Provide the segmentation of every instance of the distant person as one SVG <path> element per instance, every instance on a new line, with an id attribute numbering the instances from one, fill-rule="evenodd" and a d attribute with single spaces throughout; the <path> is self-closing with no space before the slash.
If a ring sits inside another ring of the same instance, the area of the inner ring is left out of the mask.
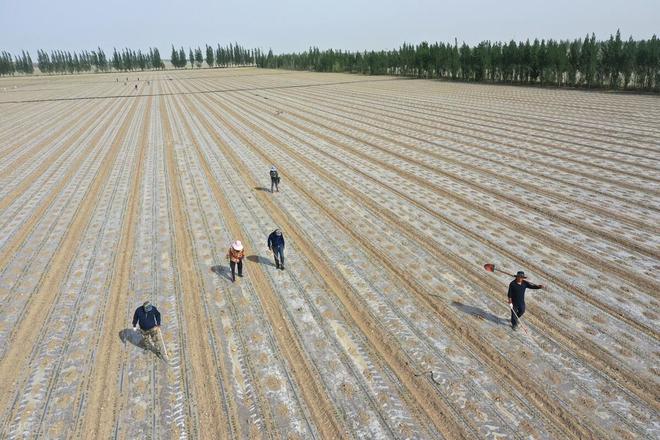
<path id="1" fill-rule="evenodd" d="M 159 328 L 161 324 L 161 315 L 157 308 L 147 301 L 135 310 L 132 323 L 134 331 L 137 331 L 137 325 L 139 324 L 140 331 L 144 339 L 147 346 L 151 346 L 159 357 L 161 354 L 160 346 L 161 342 L 159 336 Z"/>
<path id="2" fill-rule="evenodd" d="M 271 193 L 275 192 L 272 190 L 276 189 L 278 193 L 280 191 L 279 190 L 278 186 L 280 181 L 280 178 L 277 170 L 275 166 L 272 166 L 270 170 L 271 184 Z"/>
<path id="3" fill-rule="evenodd" d="M 543 289 L 544 285 L 537 285 L 526 281 L 526 277 L 524 271 L 517 271 L 515 278 L 509 285 L 508 294 L 508 302 L 512 311 L 511 316 L 511 322 L 513 330 L 517 330 L 519 323 L 519 319 L 525 312 L 525 289 Z"/>
<path id="4" fill-rule="evenodd" d="M 243 266 L 242 261 L 244 257 L 244 249 L 242 244 L 239 240 L 235 240 L 230 247 L 226 257 L 230 260 L 231 277 L 233 282 L 235 281 L 235 277 L 236 269 L 239 277 L 243 276 L 242 272 Z"/>
<path id="5" fill-rule="evenodd" d="M 273 252 L 276 265 L 276 269 L 284 270 L 284 255 L 285 241 L 282 233 L 280 229 L 275 229 L 268 237 L 268 248 Z"/>
<path id="6" fill-rule="evenodd" d="M 136 84 L 134 88 L 137 92 L 138 89 L 138 85 Z"/>

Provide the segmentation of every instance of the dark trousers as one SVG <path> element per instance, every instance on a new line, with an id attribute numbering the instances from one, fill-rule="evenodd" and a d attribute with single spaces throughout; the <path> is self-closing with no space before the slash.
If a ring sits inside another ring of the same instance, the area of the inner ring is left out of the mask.
<path id="1" fill-rule="evenodd" d="M 283 266 L 284 266 L 284 247 L 275 247 L 271 250 L 273 250 L 274 257 L 276 265 L 276 267 Z"/>
<path id="2" fill-rule="evenodd" d="M 511 322 L 514 326 L 518 324 L 518 320 L 515 315 L 517 313 L 518 317 L 522 317 L 525 312 L 525 304 L 524 302 L 522 303 L 513 303 L 513 310 L 511 314 Z"/>
<path id="3" fill-rule="evenodd" d="M 271 192 L 272 194 L 274 187 L 279 193 L 278 185 L 279 179 L 275 179 L 271 178 Z"/>
<path id="4" fill-rule="evenodd" d="M 235 280 L 235 274 L 236 266 L 238 269 L 238 275 L 242 277 L 242 259 L 238 262 L 230 261 L 230 266 L 231 270 L 232 280 Z"/>

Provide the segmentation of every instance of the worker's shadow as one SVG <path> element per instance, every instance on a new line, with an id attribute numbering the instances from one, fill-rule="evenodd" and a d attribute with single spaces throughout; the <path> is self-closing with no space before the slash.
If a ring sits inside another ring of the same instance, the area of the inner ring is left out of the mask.
<path id="1" fill-rule="evenodd" d="M 471 316 L 475 317 L 479 319 L 483 319 L 488 321 L 499 325 L 503 325 L 507 324 L 507 320 L 491 313 L 483 310 L 477 307 L 464 304 L 456 301 L 452 301 L 451 305 L 458 309 L 462 312 Z"/>
<path id="2" fill-rule="evenodd" d="M 271 192 L 269 188 L 265 187 L 254 187 L 254 190 L 259 191 L 267 192 Z"/>
<path id="3" fill-rule="evenodd" d="M 271 258 L 261 256 L 257 255 L 250 255 L 246 257 L 248 261 L 255 263 L 271 266 L 275 267 L 275 265 L 272 260 Z"/>
<path id="4" fill-rule="evenodd" d="M 231 275 L 230 268 L 226 265 L 216 265 L 211 267 L 211 271 L 216 274 L 231 281 Z"/>
<path id="5" fill-rule="evenodd" d="M 139 331 L 136 331 L 131 328 L 127 328 L 120 331 L 119 334 L 120 339 L 124 344 L 128 342 L 137 347 L 142 349 L 146 349 L 145 341 L 142 335 Z"/>
<path id="6" fill-rule="evenodd" d="M 145 339 L 139 331 L 136 331 L 131 328 L 127 328 L 120 331 L 119 334 L 120 339 L 124 344 L 127 342 L 143 350 L 147 350 L 152 353 L 158 357 L 162 360 L 165 360 L 155 347 L 147 346 Z"/>

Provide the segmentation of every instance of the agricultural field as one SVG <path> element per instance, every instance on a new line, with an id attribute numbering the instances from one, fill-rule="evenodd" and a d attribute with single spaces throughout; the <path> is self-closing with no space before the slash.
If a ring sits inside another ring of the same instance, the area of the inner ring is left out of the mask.
<path id="1" fill-rule="evenodd" d="M 306 439 L 364 438 L 369 439 L 534 438 L 656 439 L 660 437 L 660 302 L 657 289 L 660 269 L 660 98 L 656 96 L 466 84 L 353 75 L 292 72 L 242 68 L 0 79 L 0 438 L 180 439 L 261 438 Z M 509 325 L 508 275 L 484 271 L 487 262 L 506 272 L 525 271 L 530 280 L 548 288 L 528 291 L 524 325 L 516 332 Z M 162 312 L 162 334 L 168 357 L 159 359 L 132 329 L 133 311 L 148 299 Z M 235 238 L 245 244 L 245 275 L 232 283 L 225 254 Z M 286 270 L 277 270 L 265 239 L 277 226 L 286 238 Z M 282 179 L 279 192 L 270 193 L 269 168 L 275 165 Z"/>

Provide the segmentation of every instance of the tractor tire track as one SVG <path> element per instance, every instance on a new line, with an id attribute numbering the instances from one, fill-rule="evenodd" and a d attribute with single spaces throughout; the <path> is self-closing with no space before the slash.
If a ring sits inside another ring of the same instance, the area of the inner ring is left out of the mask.
<path id="1" fill-rule="evenodd" d="M 38 347 L 35 343 L 40 335 L 45 333 L 40 330 L 47 325 L 53 309 L 61 294 L 61 286 L 67 276 L 77 250 L 81 244 L 80 240 L 89 226 L 91 219 L 91 213 L 94 209 L 102 186 L 106 183 L 112 169 L 117 160 L 121 142 L 124 138 L 131 120 L 139 103 L 135 102 L 124 120 L 112 145 L 108 148 L 100 162 L 110 164 L 106 166 L 101 165 L 76 212 L 75 216 L 62 241 L 61 245 L 51 260 L 51 267 L 58 270 L 52 269 L 45 273 L 40 280 L 37 290 L 30 298 L 29 302 L 24 309 L 25 313 L 10 335 L 8 341 L 21 341 L 21 344 L 10 344 L 0 360 L 0 370 L 7 372 L 8 377 L 23 377 L 30 371 L 25 366 L 30 356 L 34 355 L 35 349 L 27 353 L 22 347 Z M 11 383 L 3 381 L 0 386 L 0 402 L 14 403 L 15 399 L 8 396 L 14 393 L 15 387 L 24 383 L 26 379 L 20 379 Z M 29 307 L 39 301 L 40 307 Z M 45 318 L 36 319 L 43 315 L 46 309 Z M 36 322 L 41 322 L 42 326 L 32 324 Z"/>
<path id="2" fill-rule="evenodd" d="M 256 268 L 250 272 L 253 283 L 271 323 L 276 338 L 283 353 L 292 367 L 291 371 L 297 376 L 296 381 L 301 390 L 306 401 L 317 403 L 310 406 L 317 427 L 325 438 L 345 438 L 346 434 L 342 428 L 335 410 L 323 387 L 320 385 L 321 381 L 301 347 L 300 343 L 294 335 L 294 331 L 289 328 L 289 323 L 281 318 L 285 314 L 275 296 L 261 269 Z M 224 212 L 232 212 L 228 202 L 213 176 L 208 164 L 198 145 L 194 143 L 196 152 L 215 199 Z M 242 229 L 235 218 L 227 218 L 227 224 L 232 236 L 239 237 L 244 236 Z M 190 108 L 194 115 L 196 109 Z M 195 139 L 191 132 L 191 139 Z"/>
<path id="3" fill-rule="evenodd" d="M 566 217 L 528 202 L 522 198 L 509 195 L 502 191 L 497 191 L 490 186 L 486 187 L 473 179 L 469 179 L 452 172 L 446 171 L 420 160 L 379 145 L 375 142 L 360 138 L 345 132 L 340 132 L 343 136 L 411 164 L 423 168 L 436 174 L 442 175 L 487 194 L 492 194 L 497 198 L 526 208 L 540 213 L 554 220 L 575 228 L 587 235 L 594 236 L 603 236 L 617 244 L 655 259 L 660 258 L 660 254 L 656 248 L 637 243 L 608 231 L 598 228 L 582 221 Z M 337 129 L 289 110 L 289 114 L 312 125 L 303 129 L 307 131 L 312 130 L 319 137 L 327 140 L 330 139 L 319 130 L 313 130 L 312 126 L 319 126 L 330 132 L 338 132 Z M 336 139 L 332 139 L 332 143 L 363 157 L 368 157 L 363 153 Z M 369 133 L 370 136 L 378 137 L 407 149 L 418 150 L 412 145 L 387 139 L 377 134 Z M 483 171 L 477 166 L 472 168 L 501 180 L 512 180 L 491 171 Z M 440 160 L 460 166 L 464 166 L 459 161 L 425 152 Z M 413 174 L 400 171 L 402 175 L 410 176 L 430 188 L 435 189 L 431 184 Z M 301 125 L 287 116 L 285 119 L 287 123 L 301 130 Z M 609 268 L 614 272 L 623 277 L 628 276 L 626 270 Z M 628 218 L 615 215 L 618 220 L 625 224 L 629 223 Z M 394 168 L 386 163 L 372 158 L 384 167 Z M 658 228 L 647 225 L 646 229 L 651 228 L 654 234 Z"/>
<path id="4" fill-rule="evenodd" d="M 144 158 L 148 137 L 152 103 L 151 96 L 145 103 L 146 110 L 141 126 L 137 147 L 139 152 L 131 177 L 130 188 L 124 209 L 126 213 L 120 226 L 122 232 L 112 269 L 113 276 L 109 289 L 109 298 L 103 318 L 99 324 L 99 339 L 94 346 L 99 348 L 98 353 L 90 361 L 91 366 L 90 373 L 82 387 L 84 394 L 75 401 L 88 400 L 85 410 L 85 418 L 77 426 L 81 427 L 77 434 L 85 433 L 97 438 L 109 438 L 118 409 L 118 401 L 115 384 L 119 375 L 120 365 L 124 360 L 122 354 L 126 352 L 113 347 L 116 343 L 116 336 L 125 324 L 125 316 L 123 304 L 127 302 L 133 255 L 137 244 L 135 240 L 135 229 L 140 200 L 140 184 L 142 180 Z M 98 365 L 98 369 L 93 366 Z"/>
<path id="5" fill-rule="evenodd" d="M 520 230 L 533 237 L 550 248 L 555 248 L 574 256 L 577 260 L 590 262 L 595 267 L 603 266 L 631 284 L 641 286 L 650 293 L 654 292 L 655 283 L 645 277 L 633 276 L 610 263 L 595 259 L 588 253 L 569 245 L 559 243 L 550 239 L 541 232 L 521 223 L 511 221 L 508 217 L 493 211 L 485 209 L 454 193 L 440 188 L 413 174 L 397 168 L 374 157 L 360 152 L 343 143 L 328 137 L 317 131 L 292 122 L 288 122 L 293 126 L 304 132 L 312 132 L 317 137 L 357 156 L 368 162 L 374 163 L 396 174 L 400 175 L 450 199 L 456 200 L 464 206 L 489 218 L 497 218 L 500 223 L 507 225 L 514 230 Z M 628 316 L 610 305 L 596 299 L 581 287 L 566 282 L 531 261 L 524 261 L 526 265 L 564 289 L 578 293 L 582 299 L 610 314 L 622 320 L 633 327 L 651 337 L 657 339 L 658 335 L 653 328 L 639 322 L 636 318 Z M 353 138 L 359 141 L 365 143 L 386 154 L 392 154 L 400 159 L 415 163 L 415 165 L 426 166 L 401 155 L 382 148 L 375 144 L 361 139 Z M 446 174 L 451 178 L 457 179 L 487 194 L 492 192 L 498 196 L 507 197 L 493 191 L 488 188 L 477 185 L 458 176 Z M 480 240 L 485 243 L 491 248 L 499 250 L 502 254 L 511 256 L 515 260 L 517 258 L 496 243 L 479 236 Z M 410 202 L 419 205 L 423 210 L 430 211 L 427 207 L 423 206 L 417 201 L 395 189 L 392 185 L 384 185 L 387 189 L 399 194 Z M 320 153 L 339 161 L 346 167 L 360 173 L 359 169 L 344 160 L 338 159 L 316 148 Z M 464 228 L 443 216 L 443 221 Z M 517 203 L 517 199 L 510 202 Z M 430 169 L 435 172 L 440 171 Z M 476 236 L 473 232 L 471 236 Z"/>
<path id="6" fill-rule="evenodd" d="M 463 234 L 483 243 L 490 248 L 494 248 L 500 253 L 509 256 L 513 261 L 521 259 L 517 255 L 513 255 L 500 246 L 467 229 L 462 225 L 431 209 L 393 187 L 375 179 L 359 170 L 356 166 L 351 164 L 347 161 L 339 159 L 310 144 L 311 147 L 323 155 L 341 163 L 345 167 L 359 174 L 372 181 L 379 186 L 383 187 L 389 192 L 393 192 L 413 205 L 435 217 L 440 216 L 441 221 L 451 225 Z M 613 358 L 600 347 L 583 338 L 581 343 L 576 346 L 575 353 L 579 354 L 586 345 L 592 347 L 594 353 L 598 354 L 597 358 L 601 357 L 609 360 L 609 366 L 608 370 L 616 372 L 620 369 L 620 361 Z M 343 187 L 342 182 L 326 172 L 312 161 L 299 154 L 295 156 L 310 168 L 315 169 L 318 175 L 324 175 L 337 186 Z M 623 382 L 633 382 L 642 390 L 640 394 L 648 396 L 651 390 L 639 379 L 635 373 L 628 373 Z M 574 291 L 575 287 L 566 284 L 562 279 L 546 274 L 549 279 L 556 279 L 559 284 L 569 291 Z M 267 135 L 263 129 L 241 117 L 237 117 L 255 131 Z M 395 216 L 390 218 L 398 228 L 405 230 L 404 225 Z M 309 143 L 289 131 L 288 135 L 305 144 Z M 548 327 L 552 327 L 553 320 L 549 315 L 544 324 Z M 265 125 L 269 125 L 268 121 L 253 114 L 254 119 L 261 120 Z M 439 247 L 433 247 L 431 253 L 443 253 Z M 383 210 L 374 205 L 375 212 L 385 215 Z M 610 314 L 615 318 L 619 318 L 619 311 L 614 311 Z M 431 246 L 428 242 L 420 241 L 420 246 Z M 414 241 L 418 241 L 415 237 L 411 230 L 410 239 Z M 470 266 L 471 262 L 462 261 L 460 264 Z M 652 339 L 657 339 L 657 334 L 651 334 Z M 225 107 L 227 112 L 232 113 L 231 108 Z M 539 268 L 535 268 L 535 271 L 544 272 Z M 618 372 L 617 376 L 621 379 L 622 375 Z M 273 125 L 274 130 L 279 129 Z"/>
<path id="7" fill-rule="evenodd" d="M 250 358 L 247 348 L 247 339 L 244 335 L 243 328 L 237 305 L 233 299 L 233 295 L 227 292 L 225 301 L 232 317 L 234 332 L 242 354 L 247 377 L 250 381 L 248 392 L 258 413 L 258 418 L 249 429 L 256 429 L 260 432 L 266 432 L 269 437 L 275 432 L 273 417 L 265 398 Z M 197 155 L 198 146 L 194 141 L 194 134 L 189 123 L 184 117 L 185 113 L 180 103 L 173 99 L 172 104 L 172 111 L 177 115 L 177 126 L 181 127 L 186 135 L 186 139 L 193 142 L 195 153 L 191 153 L 182 149 L 180 155 L 182 163 L 179 168 L 185 167 L 186 173 L 182 173 L 191 184 L 192 189 L 198 210 L 195 212 L 204 212 L 200 205 L 201 198 L 191 170 L 192 154 Z M 234 395 L 238 394 L 227 372 L 231 370 L 229 366 L 224 366 L 219 373 L 223 378 L 223 382 L 227 387 L 231 387 L 227 395 Z M 227 402 L 231 406 L 235 426 L 242 426 L 238 408 L 233 403 Z M 202 216 L 202 221 L 207 237 L 213 236 L 206 216 Z M 215 344 L 212 349 L 216 353 L 220 352 Z M 209 306 L 204 298 L 204 305 L 207 310 Z M 231 212 L 223 208 L 222 212 Z M 251 430 L 250 435 L 255 434 Z"/>
<path id="8" fill-rule="evenodd" d="M 187 266 L 196 260 L 192 250 L 194 240 L 187 225 L 190 224 L 185 211 L 181 178 L 178 174 L 174 154 L 174 133 L 170 121 L 174 111 L 167 108 L 164 99 L 160 103 L 160 112 L 163 116 L 166 166 L 170 180 L 170 186 L 172 195 L 173 229 L 175 248 L 174 260 L 177 261 L 177 274 L 176 278 L 178 291 L 189 292 L 184 298 L 182 325 L 187 335 L 194 335 L 198 337 L 186 338 L 190 343 L 190 356 L 193 381 L 191 382 L 193 390 L 190 405 L 196 406 L 189 413 L 192 419 L 189 424 L 192 430 L 191 437 L 196 438 L 218 438 L 235 437 L 237 428 L 235 422 L 235 417 L 230 411 L 222 383 L 222 376 L 218 377 L 217 368 L 213 365 L 222 365 L 217 356 L 217 351 L 210 352 L 204 347 L 200 338 L 206 334 L 210 343 L 214 344 L 215 337 L 210 328 L 204 328 L 201 320 L 208 321 L 208 312 L 202 298 L 203 281 L 198 269 L 188 270 Z M 207 388 L 211 379 L 211 393 Z M 209 376 L 210 371 L 215 373 Z"/>
<path id="9" fill-rule="evenodd" d="M 0 209 L 5 209 L 9 206 L 27 189 L 43 174 L 47 171 L 51 170 L 50 174 L 56 173 L 57 168 L 51 166 L 57 161 L 57 158 L 66 157 L 71 149 L 71 144 L 75 143 L 87 132 L 93 130 L 94 124 L 90 127 L 87 121 L 95 121 L 100 125 L 99 116 L 107 112 L 107 108 L 102 109 L 81 121 L 77 121 L 82 126 L 77 131 L 70 135 L 63 136 L 61 140 L 63 144 L 47 157 L 42 159 L 40 165 L 24 178 L 20 179 L 20 183 L 7 193 L 0 200 Z M 26 162 L 30 160 L 34 160 L 34 156 L 30 156 L 26 154 L 22 159 L 22 163 L 12 164 L 12 169 L 17 169 Z M 40 147 L 54 143 L 57 136 L 54 136 L 41 143 Z M 71 126 L 65 126 L 63 129 L 58 131 L 58 135 L 70 130 Z M 12 176 L 11 172 L 8 177 Z"/>
<path id="10" fill-rule="evenodd" d="M 400 277 L 404 277 L 404 275 L 400 273 L 400 269 L 394 268 L 394 264 L 390 264 L 396 272 L 394 273 L 398 273 Z M 537 397 L 545 397 L 542 390 L 540 388 L 537 393 Z M 571 425 L 574 429 L 579 423 L 573 419 Z M 233 113 L 228 107 L 220 106 L 228 113 Z M 440 314 L 444 319 L 448 319 L 446 316 L 446 311 Z M 371 204 L 372 208 L 379 212 L 378 207 Z M 271 159 L 266 161 L 270 163 L 275 163 L 272 158 L 268 158 Z M 253 125 L 250 126 L 256 131 L 259 129 Z M 542 408 L 545 404 L 547 407 L 548 403 L 547 402 L 540 404 Z M 269 137 L 267 133 L 262 134 L 268 139 Z M 365 198 L 360 200 L 364 203 L 367 203 Z M 380 252 L 375 249 L 374 253 L 375 251 L 379 256 Z M 425 298 L 425 294 L 421 294 L 420 297 Z M 432 308 L 437 311 L 438 307 L 436 306 Z M 365 240 L 361 240 L 362 243 L 366 243 Z M 341 222 L 338 218 L 337 220 L 341 225 Z M 421 291 L 418 287 L 416 291 Z M 456 328 L 461 328 L 459 324 Z M 365 248 L 369 245 L 365 244 Z M 387 258 L 382 256 L 379 258 Z M 516 381 L 512 377 L 511 380 Z M 560 414 L 563 412 L 559 411 L 558 413 Z M 411 235 L 415 236 L 414 235 L 411 231 Z M 278 142 L 273 140 L 272 140 L 272 142 Z M 403 225 L 396 225 L 400 227 Z M 220 119 L 220 115 L 215 115 L 218 116 Z M 247 139 L 246 142 L 250 142 Z M 286 169 L 283 166 L 282 169 Z M 218 104 L 218 102 L 215 103 Z"/>
<path id="11" fill-rule="evenodd" d="M 122 183 L 122 176 L 130 176 L 132 157 L 130 138 L 130 134 L 121 144 L 125 152 L 119 156 L 127 158 L 127 160 L 116 163 L 111 172 L 109 181 L 113 183 L 111 191 L 104 189 L 107 195 L 101 198 L 95 209 L 97 213 L 103 205 L 107 205 L 103 223 L 96 236 L 96 240 L 87 267 L 84 282 L 80 292 L 87 292 L 93 290 L 87 286 L 96 272 L 97 264 L 107 269 L 106 274 L 114 273 L 116 262 L 119 241 L 113 242 L 106 234 L 111 237 L 113 233 L 110 223 L 118 215 L 122 224 L 127 218 L 125 214 L 123 193 L 127 190 Z M 59 387 L 69 390 L 70 384 L 61 384 L 61 372 L 74 364 L 84 371 L 90 371 L 90 367 L 94 360 L 94 350 L 86 356 L 83 362 L 71 357 L 70 350 L 76 348 L 70 346 L 77 342 L 75 331 L 83 324 L 77 319 L 71 319 L 64 347 L 46 387 L 46 396 L 36 432 L 38 437 L 43 435 L 47 438 L 56 434 L 60 430 L 59 423 L 60 409 L 51 400 L 55 390 Z M 97 297 L 94 302 L 103 311 L 108 301 L 112 301 L 112 292 L 109 288 L 104 290 L 104 294 Z M 78 311 L 83 301 L 87 299 L 87 295 L 80 294 L 73 303 L 64 305 L 74 311 Z M 84 401 L 79 391 L 75 393 L 74 406 L 79 410 L 84 407 Z M 105 255 L 112 254 L 107 264 L 100 263 L 104 246 L 108 247 Z M 129 128 L 129 133 L 136 132 L 137 125 L 133 119 Z M 98 335 L 93 334 L 93 344 L 89 345 L 97 348 Z M 88 380 L 89 376 L 82 376 L 82 385 Z M 103 319 L 99 319 L 99 328 L 103 327 Z M 104 287 L 112 282 L 106 280 Z M 59 392 L 60 399 L 64 393 Z M 51 432 L 55 426 L 55 433 Z M 54 424 L 52 419 L 57 420 Z"/>
<path id="12" fill-rule="evenodd" d="M 83 146 L 79 148 L 80 152 L 75 149 L 71 149 L 71 154 L 75 154 L 75 158 L 71 159 L 71 163 L 60 165 L 67 166 L 65 174 L 51 186 L 27 219 L 20 226 L 8 236 L 6 241 L 2 244 L 2 250 L 0 253 L 0 273 L 3 272 L 9 263 L 33 232 L 36 226 L 54 202 L 57 197 L 68 184 L 75 175 L 80 172 L 85 157 L 96 148 L 97 143 L 108 131 L 113 120 L 112 117 L 103 123 L 99 123 L 99 127 L 90 130 L 90 135 L 96 131 L 89 143 L 90 147 Z M 55 174 L 60 169 L 59 165 L 51 174 Z"/>
<path id="13" fill-rule="evenodd" d="M 419 106 L 412 106 L 396 105 L 396 101 L 384 94 L 378 94 L 379 100 L 379 107 L 408 111 L 421 110 L 422 114 L 418 116 L 419 120 L 434 122 L 438 120 L 423 116 L 431 111 L 434 116 L 440 116 L 458 123 L 466 123 L 466 119 L 484 121 L 483 127 L 507 131 L 520 135 L 528 135 L 552 141 L 558 141 L 554 137 L 535 134 L 539 132 L 557 135 L 559 130 L 567 139 L 562 138 L 561 142 L 568 143 L 600 151 L 612 153 L 622 153 L 621 149 L 611 149 L 590 144 L 577 142 L 571 139 L 580 139 L 592 141 L 597 141 L 624 148 L 627 155 L 647 159 L 648 155 L 638 154 L 634 151 L 645 151 L 651 154 L 658 153 L 656 148 L 637 146 L 634 149 L 630 148 L 630 142 L 639 142 L 635 138 L 623 136 L 620 131 L 597 129 L 588 129 L 582 125 L 575 128 L 565 128 L 556 121 L 536 117 L 532 115 L 518 114 L 514 118 L 509 110 L 505 113 L 484 110 L 480 108 L 462 103 L 449 103 L 444 99 L 442 107 L 431 101 L 414 100 Z M 364 97 L 368 103 L 373 97 L 373 93 L 369 94 L 354 90 L 351 96 L 358 98 L 354 102 L 366 103 L 358 97 Z M 507 123 L 511 123 L 522 130 L 513 130 L 505 128 Z M 552 129 L 526 122 L 528 121 L 541 122 Z M 655 140 L 660 141 L 660 131 L 658 136 Z M 502 122 L 502 125 L 489 125 Z M 442 110 L 451 108 L 452 112 Z M 589 132 L 589 136 L 581 135 Z M 496 119 L 488 118 L 493 115 Z M 602 133 L 609 132 L 609 136 Z M 646 142 L 652 144 L 653 140 Z M 650 135 L 645 136 L 653 139 Z M 611 138 L 616 136 L 617 140 Z"/>
<path id="14" fill-rule="evenodd" d="M 499 139 L 496 143 L 506 147 L 531 153 L 543 158 L 551 158 L 543 162 L 545 166 L 581 176 L 593 180 L 599 180 L 611 184 L 624 187 L 637 192 L 652 194 L 658 194 L 660 191 L 648 188 L 643 183 L 635 184 L 629 183 L 630 179 L 644 179 L 659 183 L 660 179 L 653 178 L 619 170 L 612 167 L 603 166 L 584 161 L 565 157 L 560 154 L 550 153 L 516 145 Z M 556 165 L 553 161 L 573 163 L 605 171 L 617 175 L 625 174 L 629 180 L 615 180 L 609 177 L 599 175 L 597 171 L 590 173 L 581 172 L 562 165 Z M 360 123 L 377 129 L 390 132 L 423 142 L 429 143 L 427 139 L 407 134 L 371 122 L 360 121 Z M 492 144 L 494 140 L 484 137 L 465 132 L 443 129 L 443 132 L 474 139 Z M 344 114 L 334 112 L 324 109 L 317 109 L 310 111 L 314 113 L 320 112 L 340 118 L 347 119 L 354 123 L 356 119 L 350 119 Z M 452 141 L 457 140 L 439 133 L 417 130 L 421 134 L 437 137 Z M 492 153 L 500 153 L 497 149 L 467 143 L 467 145 L 479 148 Z M 395 127 L 404 128 L 398 123 L 389 123 Z M 343 108 L 341 112 L 351 113 Z M 282 98 L 290 102 L 290 98 Z M 466 126 L 461 128 L 467 131 Z M 363 117 L 362 113 L 358 117 Z M 435 145 L 435 142 L 430 142 Z"/>
<path id="15" fill-rule="evenodd" d="M 366 316 L 362 315 L 354 318 L 357 323 L 367 322 L 365 329 L 362 325 L 363 334 L 368 335 L 372 343 L 377 347 L 377 351 L 386 359 L 401 381 L 407 386 L 408 392 L 416 396 L 426 414 L 434 423 L 439 431 L 451 438 L 464 432 L 464 428 L 460 428 L 457 422 L 447 418 L 446 414 L 451 414 L 455 411 L 439 402 L 432 379 L 428 377 L 416 375 L 417 371 L 412 370 L 412 359 L 401 358 L 403 352 L 396 348 L 398 344 L 389 336 L 380 335 L 376 339 L 373 334 L 374 329 L 381 328 Z M 321 262 L 316 268 L 339 298 L 345 303 L 348 310 L 358 311 L 362 309 L 359 303 L 355 303 L 355 299 L 349 299 L 347 294 L 351 289 L 328 270 L 327 266 Z M 577 432 L 586 433 L 578 422 L 567 412 L 556 408 L 556 412 L 551 415 L 546 412 L 546 417 L 554 420 L 557 426 L 569 426 L 563 430 L 564 435 Z M 340 218 L 327 210 L 324 204 L 298 184 L 299 191 L 314 201 L 327 216 L 337 222 L 342 230 L 347 229 Z M 296 236 L 296 241 L 302 243 L 307 241 L 293 232 L 297 229 L 283 217 L 277 218 L 274 213 L 279 207 L 274 206 L 269 210 L 279 225 L 287 225 L 286 229 L 290 235 Z M 256 145 L 239 132 L 234 133 L 269 163 L 278 163 L 260 150 Z M 544 401 L 538 408 L 542 412 L 543 404 L 553 408 L 557 406 L 542 393 L 538 393 L 538 397 Z M 503 366 L 498 372 L 509 378 L 512 384 L 516 382 Z M 406 285 L 400 278 L 400 271 L 388 266 L 389 270 L 394 270 L 394 278 Z M 221 121 L 225 118 L 207 105 L 210 112 Z M 453 322 L 455 329 L 462 327 L 456 323 L 456 318 L 450 318 L 449 322 Z M 251 185 L 256 183 L 250 176 L 244 177 Z M 322 261 L 322 257 L 311 258 L 306 255 L 310 261 Z M 264 197 L 264 204 L 272 206 L 273 202 Z M 557 424 L 557 414 L 561 414 L 562 423 Z M 371 247 L 364 240 L 360 239 L 360 243 L 366 247 Z M 300 248 L 314 248 L 310 243 Z M 444 418 L 440 424 L 437 420 L 438 415 Z M 518 392 L 527 392 L 518 386 Z M 239 164 L 234 161 L 234 166 L 240 168 Z M 230 108 L 224 107 L 225 111 L 231 112 Z M 446 313 L 442 313 L 443 318 L 447 319 Z M 229 128 L 233 124 L 225 123 Z M 280 165 L 283 171 L 287 168 Z M 284 171 L 286 175 L 294 176 Z M 292 176 L 290 181 L 296 181 Z"/>

